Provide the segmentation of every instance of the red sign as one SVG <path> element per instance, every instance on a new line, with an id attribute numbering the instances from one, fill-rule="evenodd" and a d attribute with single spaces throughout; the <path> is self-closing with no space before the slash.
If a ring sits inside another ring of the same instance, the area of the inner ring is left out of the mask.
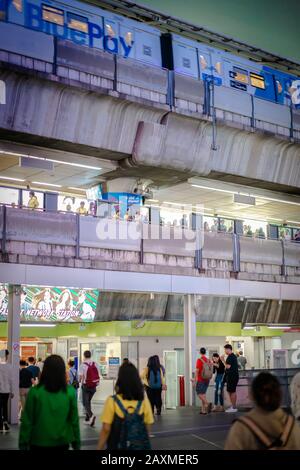
<path id="1" fill-rule="evenodd" d="M 25 360 L 27 361 L 30 356 L 34 356 L 32 357 L 36 358 L 36 346 L 21 346 L 21 359 Z"/>

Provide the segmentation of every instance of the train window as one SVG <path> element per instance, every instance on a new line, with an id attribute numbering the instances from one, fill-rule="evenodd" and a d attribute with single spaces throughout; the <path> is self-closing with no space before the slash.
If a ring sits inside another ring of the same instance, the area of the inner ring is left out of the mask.
<path id="1" fill-rule="evenodd" d="M 64 11 L 54 7 L 47 5 L 43 4 L 45 5 L 42 5 L 42 16 L 43 20 L 60 25 L 64 26 Z"/>
<path id="2" fill-rule="evenodd" d="M 221 62 L 217 62 L 215 65 L 215 67 L 214 67 L 216 72 L 220 75 L 222 74 L 222 66 Z"/>
<path id="3" fill-rule="evenodd" d="M 238 67 L 233 67 L 233 71 L 230 71 L 229 73 L 230 77 L 234 79 L 234 80 L 242 83 L 247 84 L 249 83 L 248 76 L 248 72 L 245 70 Z"/>
<path id="4" fill-rule="evenodd" d="M 146 56 L 150 56 L 151 58 L 152 54 L 152 48 L 150 46 L 144 45 L 143 46 L 143 54 Z"/>
<path id="5" fill-rule="evenodd" d="M 111 25 L 107 23 L 105 26 L 106 26 L 106 32 L 108 36 L 112 38 L 116 36 L 116 33 L 112 25 Z"/>
<path id="6" fill-rule="evenodd" d="M 204 56 L 202 55 L 200 55 L 200 64 L 201 68 L 205 70 L 207 68 L 208 64 Z"/>
<path id="7" fill-rule="evenodd" d="M 250 82 L 252 86 L 258 88 L 263 89 L 267 88 L 265 86 L 265 81 L 264 77 L 258 74 L 250 72 Z"/>
<path id="8" fill-rule="evenodd" d="M 12 2 L 17 11 L 22 12 L 23 6 L 22 4 L 23 0 L 13 0 L 13 2 Z"/>
<path id="9" fill-rule="evenodd" d="M 281 94 L 283 90 L 283 87 L 280 81 L 278 80 L 276 80 L 276 85 L 278 94 Z"/>
<path id="10" fill-rule="evenodd" d="M 182 64 L 184 68 L 191 68 L 191 62 L 189 58 L 183 57 L 182 60 Z"/>
<path id="11" fill-rule="evenodd" d="M 125 35 L 125 43 L 128 45 L 126 46 L 131 46 L 133 42 L 133 33 L 131 31 L 127 31 Z"/>
<path id="12" fill-rule="evenodd" d="M 69 28 L 86 33 L 88 33 L 88 19 L 79 15 L 69 12 L 67 12 L 67 23 Z"/>

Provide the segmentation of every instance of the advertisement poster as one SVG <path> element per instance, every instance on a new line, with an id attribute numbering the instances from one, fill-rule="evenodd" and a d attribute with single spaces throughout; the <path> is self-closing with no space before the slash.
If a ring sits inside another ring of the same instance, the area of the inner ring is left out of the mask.
<path id="1" fill-rule="evenodd" d="M 40 287 L 27 287 L 23 286 L 21 293 L 21 309 L 20 313 L 22 321 L 55 322 L 92 322 L 95 317 L 95 311 L 97 306 L 98 296 L 98 290 L 75 289 Z M 0 285 L 0 321 L 6 321 L 8 313 L 8 287 L 5 285 Z"/>

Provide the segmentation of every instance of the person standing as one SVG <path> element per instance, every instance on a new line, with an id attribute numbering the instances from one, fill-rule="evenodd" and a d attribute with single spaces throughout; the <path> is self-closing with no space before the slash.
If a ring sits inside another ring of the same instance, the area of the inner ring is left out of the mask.
<path id="1" fill-rule="evenodd" d="M 96 418 L 92 411 L 91 406 L 91 402 L 93 397 L 96 392 L 96 389 L 99 384 L 100 380 L 100 371 L 99 367 L 91 358 L 91 351 L 84 351 L 84 361 L 81 365 L 79 371 L 79 381 L 82 386 L 82 401 L 84 409 L 86 414 L 85 419 L 85 424 L 89 425 L 92 427 L 94 426 Z"/>
<path id="2" fill-rule="evenodd" d="M 81 201 L 79 206 L 76 211 L 77 214 L 82 215 L 88 215 L 88 211 L 85 206 L 85 201 Z"/>
<path id="3" fill-rule="evenodd" d="M 28 208 L 32 209 L 33 210 L 38 208 L 39 207 L 39 203 L 37 197 L 34 192 L 35 191 L 30 191 L 29 194 Z"/>
<path id="4" fill-rule="evenodd" d="M 20 413 L 24 410 L 27 397 L 30 389 L 35 382 L 32 373 L 27 366 L 26 361 L 24 360 L 20 360 L 19 382 L 20 407 Z"/>
<path id="5" fill-rule="evenodd" d="M 79 387 L 78 373 L 75 367 L 75 363 L 74 360 L 70 359 L 68 362 L 68 368 L 69 366 L 67 378 L 68 378 L 68 384 L 74 386 L 72 387 L 76 390 L 76 394 L 77 396 L 77 391 Z"/>
<path id="6" fill-rule="evenodd" d="M 151 405 L 153 414 L 156 407 L 157 415 L 161 415 L 162 405 L 162 391 L 165 386 L 165 379 L 163 370 L 159 360 L 158 356 L 151 356 L 148 361 L 147 366 L 143 371 L 141 375 L 142 380 L 145 386 L 147 395 Z"/>
<path id="7" fill-rule="evenodd" d="M 150 403 L 144 392 L 144 388 L 136 368 L 132 363 L 128 362 L 122 364 L 119 370 L 118 377 L 115 388 L 116 394 L 107 398 L 105 403 L 103 413 L 101 418 L 102 424 L 97 450 L 102 450 L 106 447 L 109 450 L 124 449 L 131 450 L 147 450 L 151 448 L 149 440 L 149 436 L 150 426 L 154 421 Z"/>
<path id="8" fill-rule="evenodd" d="M 236 355 L 232 352 L 232 347 L 230 344 L 226 344 L 224 347 L 227 357 L 225 363 L 226 372 L 225 373 L 226 388 L 229 395 L 231 406 L 225 412 L 236 412 L 238 411 L 236 406 L 237 398 L 236 390 L 239 379 L 238 362 Z M 222 356 L 221 359 L 224 360 L 224 356 Z"/>
<path id="9" fill-rule="evenodd" d="M 255 404 L 254 408 L 249 412 L 235 421 L 230 430 L 225 443 L 225 450 L 299 450 L 300 448 L 300 427 L 297 425 L 293 416 L 289 415 L 281 408 L 282 394 L 281 386 L 276 376 L 268 372 L 260 372 L 253 380 L 251 388 L 251 394 Z"/>
<path id="10" fill-rule="evenodd" d="M 196 392 L 201 402 L 201 407 L 200 414 L 207 415 L 211 410 L 212 404 L 207 401 L 206 395 L 210 380 L 213 375 L 213 367 L 211 362 L 206 356 L 206 350 L 203 346 L 200 350 L 200 358 L 197 359 L 195 375 L 196 385 Z"/>
<path id="11" fill-rule="evenodd" d="M 245 356 L 243 356 L 243 351 L 239 351 L 238 357 L 237 358 L 238 362 L 238 366 L 239 370 L 245 370 L 246 368 L 247 360 Z"/>
<path id="12" fill-rule="evenodd" d="M 15 396 L 12 392 L 12 375 L 13 371 L 12 369 L 12 365 L 7 363 L 9 352 L 7 349 L 0 351 L 0 432 L 6 433 L 10 431 L 8 423 L 8 403 L 9 397 L 13 398 Z"/>
<path id="13" fill-rule="evenodd" d="M 225 365 L 221 359 L 218 353 L 214 353 L 213 356 L 213 373 L 216 374 L 215 377 L 215 387 L 214 406 L 212 410 L 213 412 L 220 411 L 224 411 L 224 394 L 223 396 L 224 383 Z"/>
<path id="14" fill-rule="evenodd" d="M 29 364 L 28 369 L 32 374 L 35 383 L 37 383 L 40 377 L 41 373 L 40 369 L 39 368 L 36 364 L 36 361 L 34 357 L 32 356 L 28 358 L 28 362 Z"/>
<path id="15" fill-rule="evenodd" d="M 80 436 L 78 412 L 76 396 L 74 388 L 66 384 L 66 368 L 63 359 L 57 355 L 50 355 L 45 361 L 39 384 L 37 386 L 30 389 L 22 416 L 19 438 L 19 450 L 69 450 L 70 443 L 75 450 L 80 449 Z"/>

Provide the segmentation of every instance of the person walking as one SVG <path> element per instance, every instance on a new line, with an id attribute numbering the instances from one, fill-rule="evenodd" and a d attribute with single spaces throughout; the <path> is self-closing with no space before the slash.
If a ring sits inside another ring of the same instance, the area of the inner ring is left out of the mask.
<path id="1" fill-rule="evenodd" d="M 35 383 L 37 383 L 40 377 L 41 373 L 40 369 L 39 368 L 36 364 L 36 361 L 34 357 L 32 356 L 28 358 L 28 362 L 29 364 L 28 369 L 32 374 Z"/>
<path id="2" fill-rule="evenodd" d="M 68 450 L 70 445 L 76 450 L 80 449 L 80 436 L 78 412 L 76 396 L 74 388 L 66 383 L 66 368 L 63 359 L 57 355 L 52 355 L 46 358 L 40 380 L 38 385 L 30 389 L 22 416 L 19 438 L 19 450 Z"/>
<path id="3" fill-rule="evenodd" d="M 227 357 L 225 363 L 225 376 L 224 380 L 226 383 L 226 387 L 229 397 L 231 404 L 231 408 L 230 406 L 225 412 L 238 412 L 236 405 L 237 399 L 236 389 L 239 381 L 238 363 L 236 355 L 233 353 L 231 344 L 226 344 L 224 347 Z M 221 356 L 221 360 L 225 361 L 224 360 L 224 356 Z"/>
<path id="4" fill-rule="evenodd" d="M 12 375 L 13 371 L 12 369 L 12 365 L 7 362 L 8 361 L 9 351 L 6 349 L 0 351 L 0 432 L 6 433 L 10 431 L 10 428 L 8 424 L 8 399 L 14 397 L 12 390 Z"/>
<path id="5" fill-rule="evenodd" d="M 269 449 L 280 450 L 300 450 L 300 428 L 296 423 L 294 417 L 286 413 L 281 407 L 282 393 L 280 384 L 276 376 L 268 372 L 260 372 L 253 380 L 251 388 L 251 392 L 255 405 L 253 409 L 242 417 L 235 421 L 231 428 L 225 443 L 225 450 L 265 450 Z"/>
<path id="6" fill-rule="evenodd" d="M 213 372 L 215 375 L 215 389 L 214 402 L 214 406 L 212 410 L 213 412 L 220 411 L 224 411 L 224 396 L 223 391 L 224 387 L 224 383 L 225 365 L 221 359 L 218 353 L 214 353 L 213 356 Z"/>
<path id="7" fill-rule="evenodd" d="M 70 359 L 68 362 L 68 372 L 67 376 L 68 380 L 68 384 L 74 386 L 72 387 L 76 390 L 76 394 L 77 396 L 77 391 L 79 387 L 78 373 L 75 367 L 75 363 L 74 360 Z"/>
<path id="8" fill-rule="evenodd" d="M 298 372 L 293 378 L 290 387 L 291 403 L 291 407 L 293 414 L 298 422 L 298 423 L 300 427 L 300 372 Z"/>
<path id="9" fill-rule="evenodd" d="M 213 375 L 213 366 L 210 360 L 206 356 L 206 350 L 203 346 L 200 350 L 200 358 L 197 359 L 195 375 L 196 385 L 196 392 L 201 402 L 201 407 L 200 414 L 207 415 L 211 410 L 212 404 L 207 401 L 206 395 L 210 380 Z"/>
<path id="10" fill-rule="evenodd" d="M 247 360 L 245 356 L 243 355 L 243 351 L 240 350 L 238 354 L 237 361 L 238 359 L 238 369 L 241 370 L 245 370 L 246 368 Z"/>
<path id="11" fill-rule="evenodd" d="M 104 407 L 101 419 L 102 427 L 99 438 L 97 449 L 102 450 L 106 448 L 109 450 L 123 449 L 130 450 L 147 450 L 151 448 L 149 437 L 150 426 L 154 421 L 150 403 L 145 393 L 141 379 L 136 368 L 131 362 L 123 363 L 119 369 L 118 377 L 115 388 L 116 394 L 107 398 Z"/>
<path id="12" fill-rule="evenodd" d="M 96 392 L 96 389 L 99 384 L 100 380 L 100 371 L 99 367 L 91 358 L 91 352 L 87 350 L 84 353 L 84 361 L 81 365 L 79 371 L 79 381 L 82 386 L 82 401 L 84 409 L 86 414 L 85 419 L 85 424 L 89 425 L 92 427 L 94 426 L 96 418 L 92 411 L 91 406 L 91 402 L 93 397 Z"/>
<path id="13" fill-rule="evenodd" d="M 156 408 L 157 415 L 161 415 L 162 405 L 162 390 L 165 389 L 165 380 L 164 371 L 160 363 L 158 356 L 151 356 L 148 360 L 147 367 L 143 371 L 141 375 L 142 380 L 145 386 L 146 392 L 151 405 L 153 414 L 154 414 L 154 409 Z"/>
<path id="14" fill-rule="evenodd" d="M 24 410 L 27 397 L 30 389 L 35 382 L 32 373 L 27 366 L 27 364 L 25 360 L 20 360 L 19 382 L 19 386 L 20 406 L 20 415 L 21 417 L 21 412 Z"/>

